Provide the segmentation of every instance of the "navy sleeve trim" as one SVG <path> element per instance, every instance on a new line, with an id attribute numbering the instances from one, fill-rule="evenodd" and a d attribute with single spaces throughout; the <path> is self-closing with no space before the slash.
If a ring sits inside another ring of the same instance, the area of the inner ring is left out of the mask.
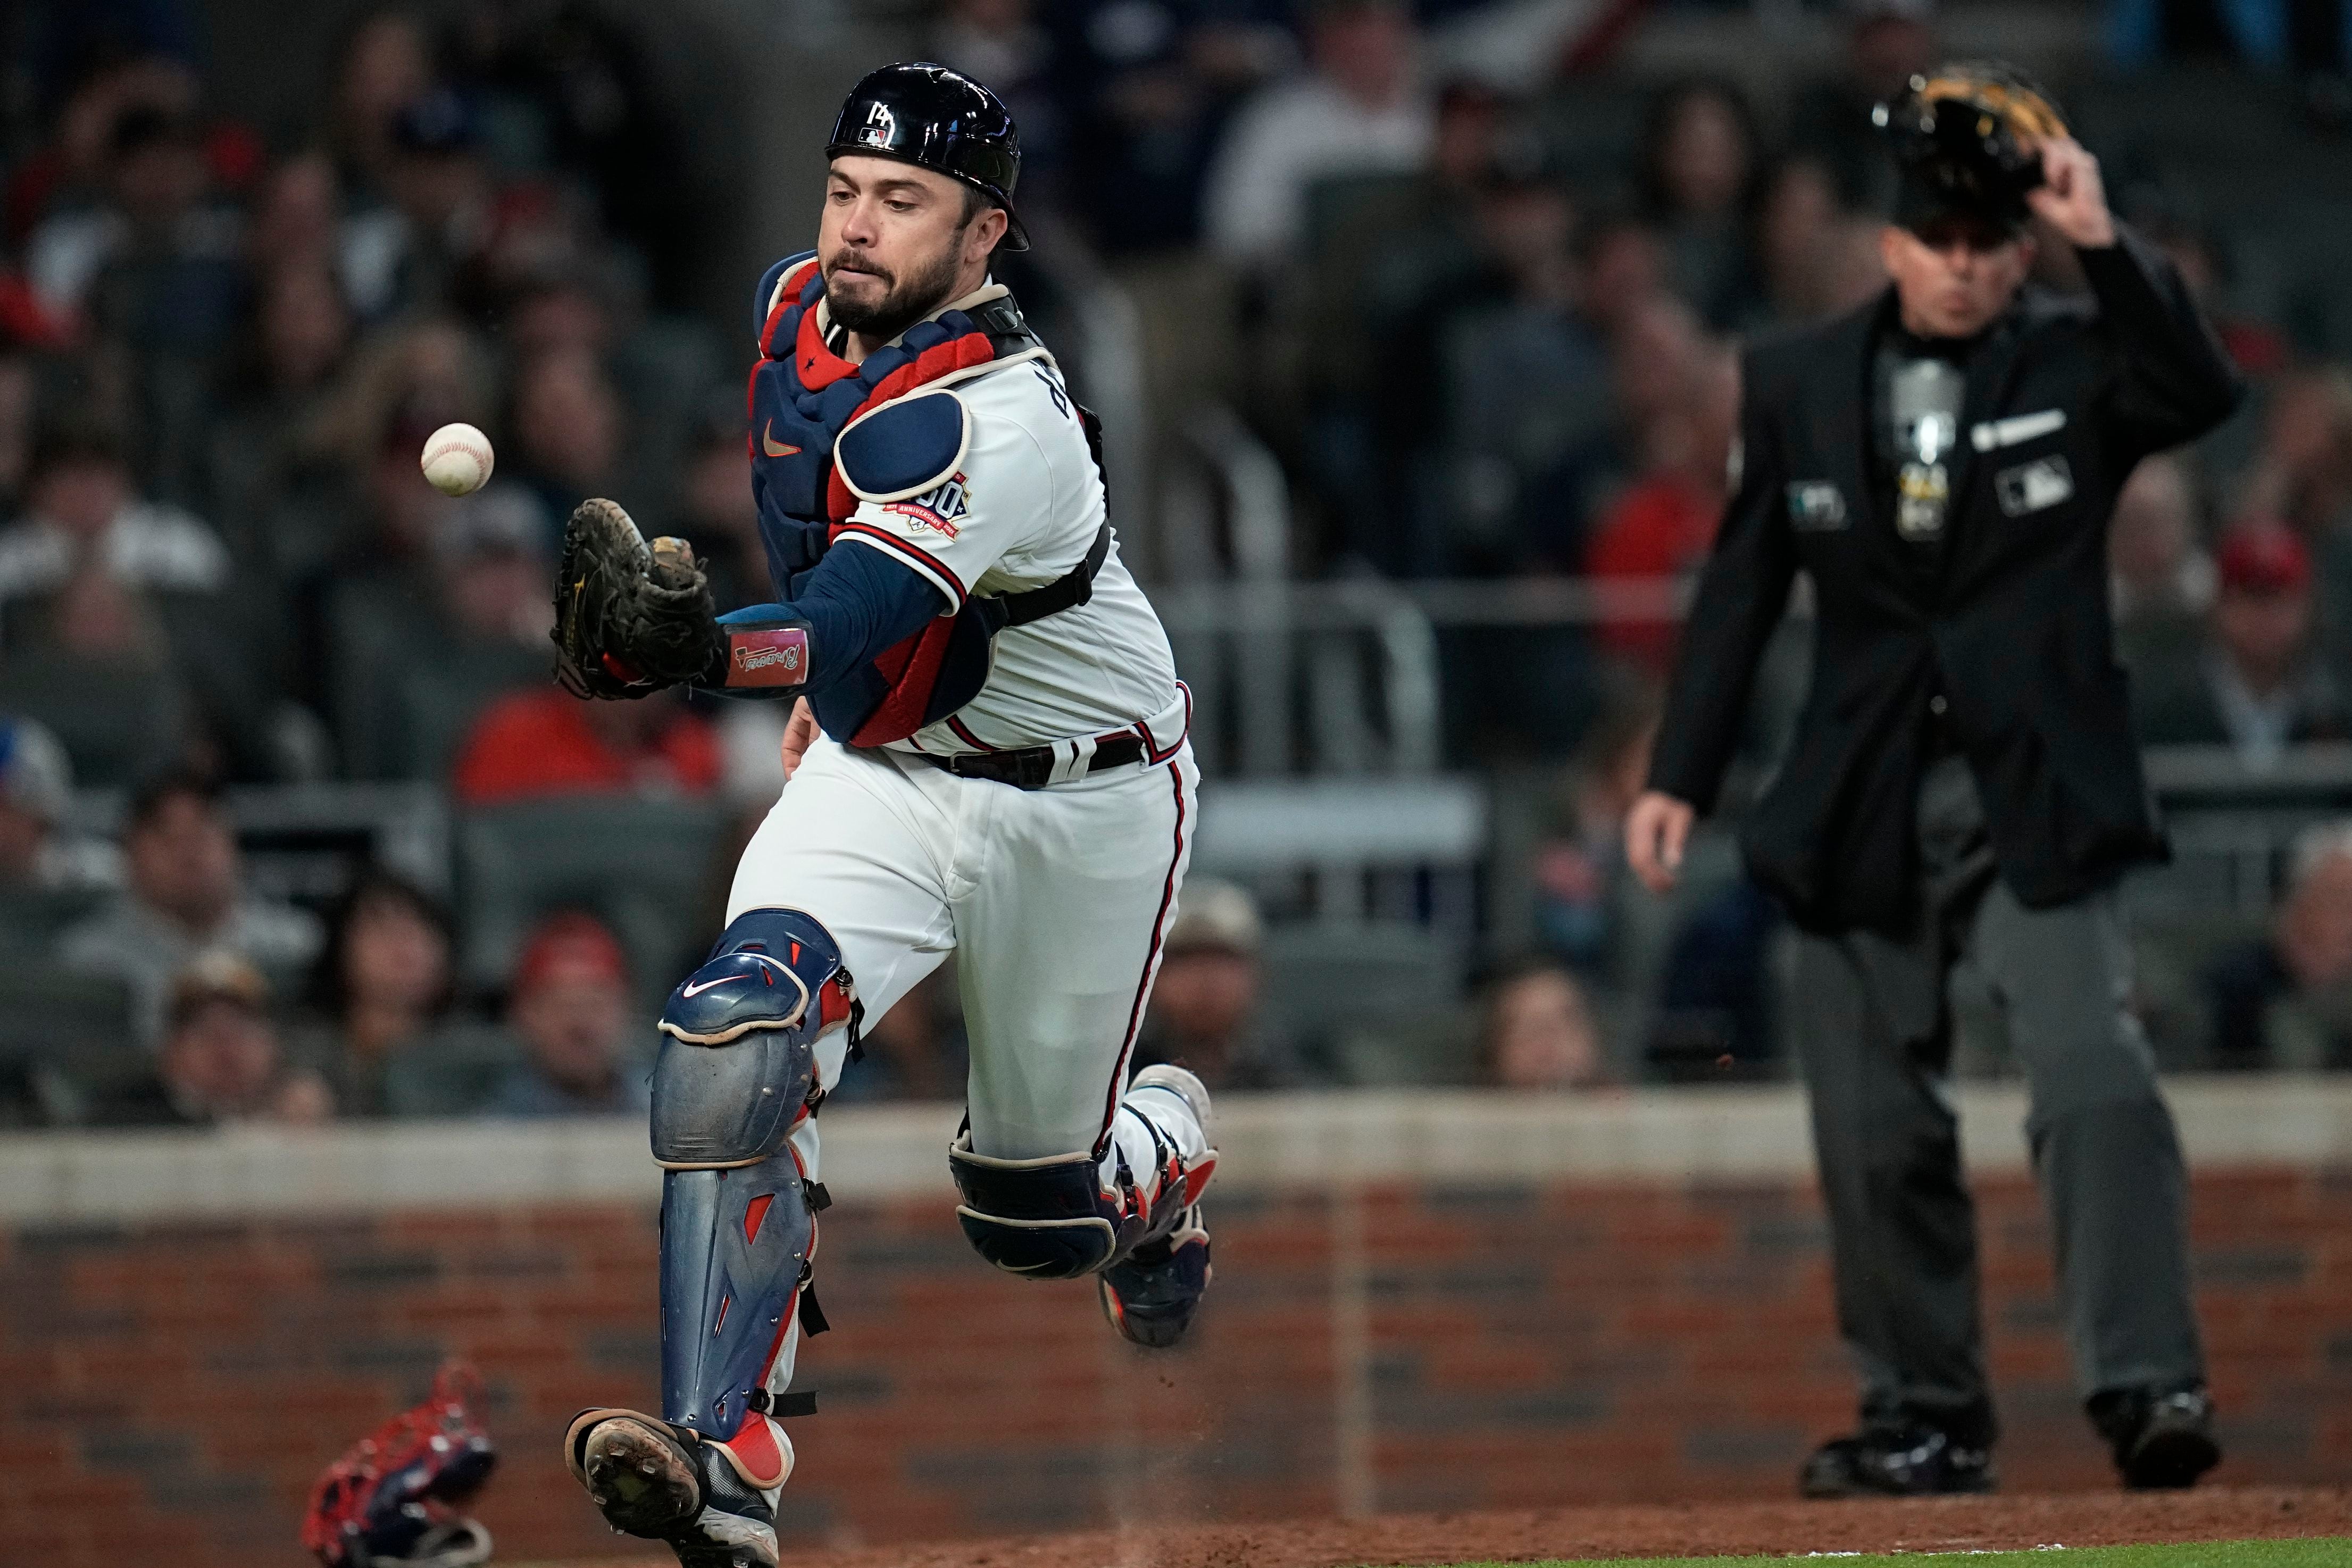
<path id="1" fill-rule="evenodd" d="M 929 580 L 949 601 L 950 610 L 961 610 L 970 596 L 958 576 L 940 562 L 907 540 L 873 526 L 855 521 L 840 525 L 840 542 L 854 542 L 872 546 L 894 556 Z"/>

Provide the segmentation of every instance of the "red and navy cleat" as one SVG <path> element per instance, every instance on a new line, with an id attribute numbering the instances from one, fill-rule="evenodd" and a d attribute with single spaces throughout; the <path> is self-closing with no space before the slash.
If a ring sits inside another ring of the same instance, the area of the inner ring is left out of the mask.
<path id="1" fill-rule="evenodd" d="M 600 1408 L 584 1412 L 572 1423 L 565 1438 L 566 1463 L 614 1531 L 666 1543 L 684 1568 L 778 1568 L 773 1498 L 790 1467 L 789 1450 L 766 1485 L 757 1484 L 730 1446 L 711 1441 L 695 1432 L 634 1411 Z"/>
<path id="2" fill-rule="evenodd" d="M 1139 1346 L 1160 1349 L 1175 1346 L 1187 1332 L 1199 1302 L 1212 1277 L 1210 1239 L 1196 1205 L 1189 1207 L 1170 1236 L 1140 1246 L 1125 1259 L 1103 1268 L 1097 1279 L 1106 1317 L 1124 1338 Z"/>
<path id="3" fill-rule="evenodd" d="M 1181 1100 L 1197 1125 L 1205 1152 L 1190 1172 L 1171 1163 L 1160 1198 L 1187 1204 L 1171 1228 L 1139 1244 L 1126 1257 L 1100 1269 L 1097 1285 L 1106 1316 L 1122 1336 L 1137 1345 L 1158 1350 L 1171 1347 L 1182 1340 L 1212 1277 L 1210 1238 L 1203 1226 L 1198 1201 L 1215 1165 L 1213 1115 L 1208 1089 L 1195 1074 L 1173 1064 L 1154 1064 L 1139 1071 L 1129 1087 L 1128 1099 L 1153 1090 Z"/>

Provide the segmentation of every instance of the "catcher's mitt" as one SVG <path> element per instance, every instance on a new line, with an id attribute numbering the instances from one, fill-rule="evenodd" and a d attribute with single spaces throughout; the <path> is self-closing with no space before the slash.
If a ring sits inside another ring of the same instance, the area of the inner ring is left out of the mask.
<path id="1" fill-rule="evenodd" d="M 480 1383 L 468 1367 L 444 1366 L 425 1402 L 392 1418 L 349 1450 L 318 1479 L 301 1530 L 302 1543 L 328 1568 L 469 1568 L 488 1562 L 492 1546 L 488 1530 L 460 1512 L 483 1486 L 497 1463 L 493 1445 L 471 1411 L 481 1403 Z"/>
<path id="2" fill-rule="evenodd" d="M 648 546 L 624 509 L 609 500 L 595 497 L 580 504 L 567 523 L 555 594 L 555 626 L 551 635 L 558 648 L 557 679 L 569 690 L 582 698 L 636 699 L 674 685 L 698 680 L 722 666 L 723 644 L 706 576 L 685 541 L 665 537 Z"/>

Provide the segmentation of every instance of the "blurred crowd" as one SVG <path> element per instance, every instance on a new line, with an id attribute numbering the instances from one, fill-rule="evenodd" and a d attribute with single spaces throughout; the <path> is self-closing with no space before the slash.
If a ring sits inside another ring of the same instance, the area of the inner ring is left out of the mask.
<path id="1" fill-rule="evenodd" d="M 618 717 L 558 704 L 543 687 L 551 547 L 571 508 L 589 493 L 626 494 L 650 526 L 694 535 L 732 589 L 757 577 L 736 390 L 717 326 L 684 311 L 685 259 L 715 216 L 682 206 L 665 165 L 676 107 L 653 100 L 628 26 L 591 6 L 486 6 L 452 29 L 397 9 L 359 15 L 347 30 L 317 124 L 275 147 L 210 97 L 169 24 L 175 6 L 53 8 L 37 134 L 7 155 L 0 261 L 0 709 L 42 720 L 65 743 L 81 786 L 121 786 L 177 765 L 233 784 L 334 778 L 447 778 L 470 799 L 592 785 L 714 787 L 723 764 L 706 720 L 681 734 L 675 703 Z M 455 419 L 495 431 L 502 462 L 488 489 L 456 502 L 425 486 L 416 467 L 425 435 Z"/>
<path id="2" fill-rule="evenodd" d="M 309 124 L 267 136 L 206 89 L 184 3 L 37 6 L 21 114 L 0 153 L 0 879 L 48 912 L 0 918 L 0 947 L 125 985 L 143 1051 L 133 1073 L 62 1091 L 19 1073 L 24 1116 L 114 1121 L 629 1109 L 645 1092 L 638 1007 L 668 963 L 601 910 L 542 909 L 487 979 L 458 962 L 467 934 L 436 889 L 370 867 L 329 907 L 262 899 L 241 873 L 222 787 L 381 779 L 438 784 L 460 812 L 579 796 L 757 806 L 779 782 L 772 710 L 677 698 L 585 705 L 548 683 L 551 555 L 566 513 L 588 494 L 622 496 L 646 528 L 691 538 L 727 604 L 765 596 L 743 446 L 738 301 L 698 298 L 691 262 L 729 222 L 671 175 L 694 110 L 656 89 L 632 9 L 572 0 L 353 12 Z M 1390 0 L 944 0 L 920 22 L 920 49 L 995 86 L 1021 121 L 1030 226 L 1118 279 L 1141 312 L 1147 403 L 1161 434 L 1202 403 L 1229 403 L 1285 464 L 1298 520 L 1293 556 L 1310 575 L 1647 584 L 1685 576 L 1709 548 L 1733 463 L 1740 339 L 1872 300 L 1887 182 L 1869 109 L 1944 51 L 1932 0 L 1821 0 L 1842 45 L 1830 70 L 1763 100 L 1727 79 L 1638 82 L 1601 68 L 1645 9 Z M 1630 910 L 1617 827 L 1638 786 L 1675 626 L 1652 606 L 1584 625 L 1441 632 L 1448 766 L 1528 763 L 1550 778 L 1527 950 L 1481 969 L 1458 1075 L 1535 1087 L 1772 1070 L 1773 910 L 1734 874 L 1661 925 Z M 2256 394 L 2244 415 L 2195 449 L 2151 459 L 2131 480 L 2113 531 L 2114 613 L 2147 741 L 2225 746 L 2259 767 L 2304 742 L 2352 740 L 2352 378 L 2335 342 L 2249 304 L 2234 235 L 2157 170 L 2115 161 L 2109 193 L 2189 278 Z M 2204 966 L 2203 1060 L 2351 1064 L 2352 850 L 2340 830 L 2298 847 L 2274 931 Z M 1345 1052 L 1268 1018 L 1262 918 L 1243 888 L 1189 889 L 1142 1048 L 1256 1088 L 1349 1079 Z M 2346 46 L 2277 20 L 2272 5 L 2116 3 L 2105 20 L 2116 63 L 2219 59 L 2294 81 L 2310 136 L 2340 134 Z M 951 979 L 876 1024 L 846 1094 L 952 1095 L 961 1070 Z M 490 431 L 500 460 L 488 488 L 452 501 L 420 479 L 424 436 L 452 419 Z M 1754 770 L 1803 674 L 1797 658 L 1759 692 Z M 2048 245 L 2042 281 L 2070 287 L 2066 249 Z M 1631 995 L 1641 1037 L 1605 1046 Z M 94 792 L 129 805 L 109 818 L 73 809 Z"/>

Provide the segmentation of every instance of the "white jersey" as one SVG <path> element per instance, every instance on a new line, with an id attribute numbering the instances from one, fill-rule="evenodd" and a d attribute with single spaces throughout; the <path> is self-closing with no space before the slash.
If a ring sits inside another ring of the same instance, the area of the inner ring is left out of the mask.
<path id="1" fill-rule="evenodd" d="M 882 1018 L 954 952 L 970 1054 L 959 1169 L 988 1166 L 1007 1207 L 960 1210 L 967 1236 L 997 1237 L 1083 1225 L 1118 1235 L 1106 1207 L 1179 1247 L 1207 1246 L 1196 1205 L 1216 1163 L 1202 1103 L 1164 1081 L 1130 1085 L 1132 1058 L 1198 829 L 1198 770 L 1185 738 L 1185 706 L 1164 632 L 1112 545 L 1094 577 L 1089 602 L 997 634 L 990 678 L 959 714 L 889 747 L 862 748 L 815 738 L 741 856 L 728 904 L 729 942 L 782 911 L 815 922 L 836 947 L 841 973 L 867 1018 Z M 833 471 L 860 501 L 830 546 L 880 550 L 930 582 L 952 616 L 974 595 L 1014 594 L 1053 584 L 1089 558 L 1105 528 L 1105 495 L 1076 408 L 1041 350 L 942 375 L 860 417 L 881 421 L 861 443 L 854 418 L 835 441 Z M 1057 749 L 1051 775 L 1022 784 L 953 771 L 919 757 L 1049 744 Z M 790 1444 L 764 1414 L 748 1447 L 740 1432 L 726 1450 L 771 1505 L 790 1465 Z M 718 1097 L 708 1115 L 778 1121 L 750 1104 L 756 1068 L 715 1079 L 698 1061 L 689 1070 Z M 787 1306 L 758 1376 L 772 1396 L 792 1385 L 803 1315 Z M 830 1093 L 847 1067 L 851 1026 L 813 1030 L 816 1089 Z M 805 1113 L 788 1125 L 793 1177 L 814 1183 L 822 1171 L 816 1120 Z M 1093 1169 L 1096 1217 L 1070 1218 L 1067 1173 Z M 708 1232 L 666 1231 L 665 1258 L 708 1257 Z M 666 1262 L 665 1327 L 710 1346 L 730 1296 L 711 1329 L 676 1329 Z M 1125 1336 L 1122 1299 L 1107 1276 L 1097 1287 Z M 1106 754 L 1090 742 L 1119 731 L 1146 742 Z M 1052 1262 L 1006 1261 L 992 1240 L 982 1252 L 1017 1273 Z M 787 962 L 763 957 L 791 975 L 804 955 L 796 939 Z"/>
<path id="2" fill-rule="evenodd" d="M 1050 358 L 1024 358 L 951 383 L 948 388 L 968 409 L 968 444 L 952 477 L 926 493 L 901 500 L 861 500 L 839 541 L 881 549 L 932 583 L 952 614 L 970 595 L 1007 594 L 1050 584 L 1085 560 L 1107 517 L 1105 489 L 1074 404 Z M 1034 746 L 1145 725 L 1159 750 L 1172 746 L 1184 731 L 1186 716 L 1165 631 L 1121 559 L 1115 540 L 1086 604 L 998 634 L 991 675 L 979 694 L 955 715 L 893 746 L 936 755 Z M 956 302 L 960 309 L 999 292 L 993 287 Z"/>

